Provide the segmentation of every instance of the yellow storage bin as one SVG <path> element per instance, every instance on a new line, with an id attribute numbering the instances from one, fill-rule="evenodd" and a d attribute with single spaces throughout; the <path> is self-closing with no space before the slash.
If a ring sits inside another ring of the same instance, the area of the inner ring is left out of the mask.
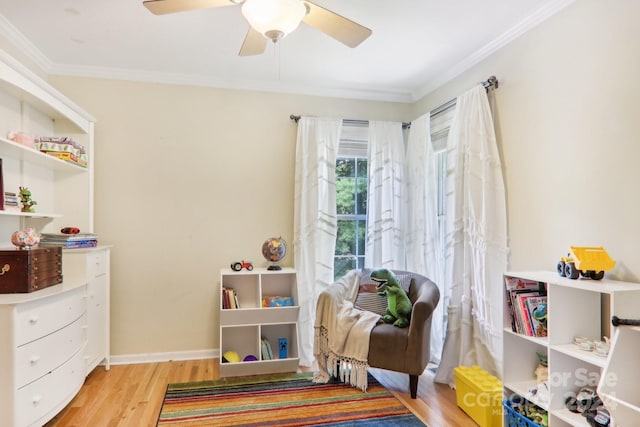
<path id="1" fill-rule="evenodd" d="M 461 366 L 454 369 L 457 405 L 475 421 L 480 427 L 490 427 L 501 426 L 503 417 L 502 406 L 502 384 L 500 380 L 483 370 L 478 366 Z"/>

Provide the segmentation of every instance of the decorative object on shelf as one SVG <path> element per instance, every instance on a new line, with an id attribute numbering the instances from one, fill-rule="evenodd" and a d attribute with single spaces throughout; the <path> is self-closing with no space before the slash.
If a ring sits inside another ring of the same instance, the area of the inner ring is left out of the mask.
<path id="1" fill-rule="evenodd" d="M 603 247 L 593 247 L 571 246 L 570 251 L 565 258 L 562 256 L 556 267 L 560 276 L 572 279 L 578 279 L 578 277 L 589 278 L 596 280 L 601 280 L 604 276 L 605 271 L 612 270 L 615 266 L 616 262 L 611 258 Z"/>
<path id="2" fill-rule="evenodd" d="M 235 271 L 240 271 L 244 268 L 245 268 L 249 271 L 253 271 L 253 266 L 251 262 L 247 262 L 243 260 L 241 262 L 237 262 L 231 263 L 231 269 Z"/>
<path id="3" fill-rule="evenodd" d="M 19 187 L 19 194 L 20 200 L 22 204 L 22 212 L 27 212 L 31 213 L 35 212 L 34 205 L 38 205 L 36 201 L 31 199 L 32 195 L 30 190 L 26 187 Z"/>
<path id="4" fill-rule="evenodd" d="M 14 232 L 11 237 L 11 243 L 18 248 L 27 250 L 32 248 L 39 244 L 40 240 L 39 236 L 34 228 L 26 228 L 26 229 Z"/>
<path id="5" fill-rule="evenodd" d="M 277 264 L 279 262 L 285 257 L 286 253 L 286 243 L 282 237 L 273 237 L 268 239 L 263 243 L 262 248 L 262 253 L 266 260 L 272 264 L 266 269 L 271 270 L 280 270 L 283 268 Z"/>
<path id="6" fill-rule="evenodd" d="M 34 136 L 23 132 L 19 132 L 9 131 L 7 134 L 7 139 L 14 142 L 18 143 L 32 149 L 35 149 L 35 140 Z"/>
<path id="7" fill-rule="evenodd" d="M 281 359 L 286 359 L 288 356 L 288 342 L 287 338 L 280 338 L 278 339 L 279 357 Z"/>
<path id="8" fill-rule="evenodd" d="M 0 277 L 0 294 L 17 293 L 31 293 L 47 287 L 56 285 L 62 282 L 62 252 L 61 248 L 29 248 L 29 250 L 13 249 L 0 249 L 0 264 L 4 272 Z"/>
<path id="9" fill-rule="evenodd" d="M 76 227 L 64 227 L 59 231 L 63 234 L 78 234 L 80 231 L 80 229 Z"/>

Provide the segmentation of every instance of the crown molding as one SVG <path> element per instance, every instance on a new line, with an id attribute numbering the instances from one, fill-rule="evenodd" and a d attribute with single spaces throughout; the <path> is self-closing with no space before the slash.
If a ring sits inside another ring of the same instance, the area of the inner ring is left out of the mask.
<path id="1" fill-rule="evenodd" d="M 416 102 L 474 66 L 517 38 L 576 1 L 577 0 L 557 0 L 544 6 L 505 32 L 497 38 L 445 72 L 431 79 L 423 86 L 413 93 L 412 101 Z"/>
<path id="2" fill-rule="evenodd" d="M 4 36 L 7 40 L 28 58 L 32 61 L 45 73 L 49 74 L 53 64 L 49 58 L 47 57 L 28 39 L 12 24 L 0 13 L 0 35 Z"/>
<path id="3" fill-rule="evenodd" d="M 125 80 L 146 82 L 247 90 L 317 96 L 405 103 L 414 103 L 471 68 L 515 39 L 577 0 L 556 0 L 542 7 L 494 40 L 448 70 L 429 79 L 427 83 L 413 91 L 395 88 L 365 87 L 355 88 L 311 86 L 300 82 L 296 83 L 268 82 L 251 80 L 221 79 L 206 75 L 193 75 L 113 68 L 55 64 L 9 22 L 4 16 L 0 14 L 0 33 L 47 74 Z"/>
<path id="4" fill-rule="evenodd" d="M 299 82 L 272 82 L 252 80 L 230 79 L 223 79 L 209 75 L 199 75 L 112 68 L 56 64 L 51 67 L 50 74 L 55 75 L 98 78 L 181 85 L 257 91 L 340 98 L 407 103 L 412 103 L 412 96 L 411 92 L 394 89 L 362 87 L 358 88 L 329 87 L 323 86 L 314 86 Z"/>

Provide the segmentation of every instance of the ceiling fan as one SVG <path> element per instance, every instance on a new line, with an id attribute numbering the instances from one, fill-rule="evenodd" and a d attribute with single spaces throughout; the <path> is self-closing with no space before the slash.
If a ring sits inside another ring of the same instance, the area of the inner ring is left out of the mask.
<path id="1" fill-rule="evenodd" d="M 242 5 L 242 14 L 249 23 L 250 27 L 239 53 L 240 56 L 258 55 L 265 51 L 267 39 L 271 40 L 275 43 L 297 28 L 301 21 L 352 48 L 357 46 L 372 34 L 372 30 L 331 11 L 306 0 L 147 0 L 142 3 L 152 14 L 160 15 L 199 9 Z"/>

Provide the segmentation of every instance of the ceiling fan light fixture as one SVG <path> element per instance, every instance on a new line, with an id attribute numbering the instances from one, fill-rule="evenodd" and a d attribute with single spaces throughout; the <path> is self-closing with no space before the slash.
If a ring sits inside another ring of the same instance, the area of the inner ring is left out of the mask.
<path id="1" fill-rule="evenodd" d="M 302 1 L 298 0 L 245 0 L 242 6 L 242 13 L 252 27 L 261 34 L 275 42 L 284 37 L 296 29 L 307 12 L 306 7 Z"/>

